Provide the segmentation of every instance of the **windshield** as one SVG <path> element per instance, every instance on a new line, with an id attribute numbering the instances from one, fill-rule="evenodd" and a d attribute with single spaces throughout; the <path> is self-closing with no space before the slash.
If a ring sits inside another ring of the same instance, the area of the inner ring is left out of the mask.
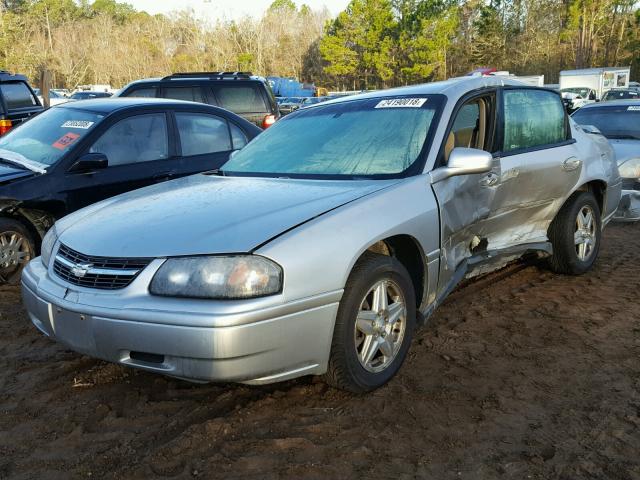
<path id="1" fill-rule="evenodd" d="M 326 104 L 295 112 L 268 129 L 231 158 L 223 167 L 225 174 L 252 174 L 272 176 L 295 176 L 312 178 L 318 176 L 361 176 L 398 175 L 409 169 L 418 159 L 428 137 L 436 123 L 434 119 L 442 101 L 439 95 L 411 97 L 357 100 L 332 104 Z"/>
<path id="2" fill-rule="evenodd" d="M 623 99 L 635 99 L 640 98 L 640 93 L 634 90 L 611 90 L 607 92 L 603 97 L 603 101 L 607 101 Z"/>
<path id="3" fill-rule="evenodd" d="M 77 143 L 100 122 L 103 116 L 92 112 L 71 108 L 65 108 L 55 107 L 43 112 L 21 125 L 13 129 L 0 138 L 0 149 L 2 150 L 16 153 L 31 161 L 48 166 L 57 162 L 71 147 Z M 0 157 L 4 157 L 1 150 Z"/>
<path id="4" fill-rule="evenodd" d="M 578 123 L 582 125 L 593 125 L 597 127 L 605 137 L 613 139 L 636 139 L 640 140 L 640 105 L 622 105 L 618 106 L 612 106 L 580 109 L 571 116 Z"/>
<path id="5" fill-rule="evenodd" d="M 561 93 L 570 93 L 577 94 L 584 98 L 588 95 L 590 89 L 582 87 L 578 87 L 580 88 L 566 88 L 561 90 Z"/>

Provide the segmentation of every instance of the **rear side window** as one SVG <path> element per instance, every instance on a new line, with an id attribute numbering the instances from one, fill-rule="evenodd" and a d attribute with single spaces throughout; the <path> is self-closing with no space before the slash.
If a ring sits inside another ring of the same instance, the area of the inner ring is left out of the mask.
<path id="1" fill-rule="evenodd" d="M 181 141 L 182 151 L 182 156 L 191 156 L 223 152 L 232 150 L 232 144 L 227 121 L 217 116 L 205 114 L 187 113 L 176 113 L 176 119 Z"/>
<path id="2" fill-rule="evenodd" d="M 202 103 L 206 103 L 200 87 L 169 87 L 164 89 L 164 97 L 169 99 L 189 101 Z"/>
<path id="3" fill-rule="evenodd" d="M 551 92 L 539 90 L 510 90 L 503 91 L 504 107 L 504 134 L 503 151 L 506 152 L 557 144 L 566 140 L 565 112 L 559 96 Z"/>
<path id="4" fill-rule="evenodd" d="M 235 113 L 265 113 L 270 111 L 265 102 L 264 97 L 258 85 L 254 84 L 249 84 L 245 85 L 218 85 L 213 87 L 220 106 Z"/>
<path id="5" fill-rule="evenodd" d="M 35 98 L 25 83 L 21 82 L 12 82 L 0 84 L 0 90 L 8 109 L 25 108 L 36 106 L 37 102 Z"/>
<path id="6" fill-rule="evenodd" d="M 108 157 L 108 167 L 168 159 L 168 142 L 166 116 L 162 114 L 148 114 L 129 117 L 122 120 L 110 127 L 94 144 L 90 149 L 89 153 L 103 153 Z"/>
<path id="7" fill-rule="evenodd" d="M 153 98 L 157 97 L 157 92 L 156 88 L 138 88 L 129 92 L 125 95 L 126 97 L 145 98 Z"/>
<path id="8" fill-rule="evenodd" d="M 233 149 L 236 150 L 242 149 L 249 142 L 245 134 L 239 127 L 232 123 L 230 123 L 230 128 L 232 137 Z"/>

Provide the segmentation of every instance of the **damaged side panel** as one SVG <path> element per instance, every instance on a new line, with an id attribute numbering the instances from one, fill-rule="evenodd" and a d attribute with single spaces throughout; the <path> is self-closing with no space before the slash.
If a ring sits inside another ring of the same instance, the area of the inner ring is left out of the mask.
<path id="1" fill-rule="evenodd" d="M 19 219 L 38 234 L 41 239 L 45 235 L 48 229 L 52 227 L 56 220 L 54 216 L 50 213 L 36 208 L 31 208 L 24 202 L 19 200 L 5 199 L 0 199 L 0 216 L 6 216 Z"/>

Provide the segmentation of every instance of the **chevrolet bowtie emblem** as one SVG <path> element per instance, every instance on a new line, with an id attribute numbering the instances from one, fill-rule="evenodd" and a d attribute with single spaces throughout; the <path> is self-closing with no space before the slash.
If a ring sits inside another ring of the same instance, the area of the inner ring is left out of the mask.
<path id="1" fill-rule="evenodd" d="M 78 278 L 82 278 L 86 276 L 89 271 L 93 266 L 93 264 L 77 264 L 71 268 L 71 272 L 74 276 Z"/>

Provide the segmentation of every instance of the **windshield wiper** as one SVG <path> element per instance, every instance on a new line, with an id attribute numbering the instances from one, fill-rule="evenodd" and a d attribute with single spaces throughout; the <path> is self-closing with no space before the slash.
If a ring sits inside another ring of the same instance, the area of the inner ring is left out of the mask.
<path id="1" fill-rule="evenodd" d="M 0 160 L 6 163 L 18 166 L 36 173 L 45 174 L 47 165 L 34 161 L 28 159 L 22 155 L 18 153 L 14 152 L 8 150 L 0 149 Z"/>

